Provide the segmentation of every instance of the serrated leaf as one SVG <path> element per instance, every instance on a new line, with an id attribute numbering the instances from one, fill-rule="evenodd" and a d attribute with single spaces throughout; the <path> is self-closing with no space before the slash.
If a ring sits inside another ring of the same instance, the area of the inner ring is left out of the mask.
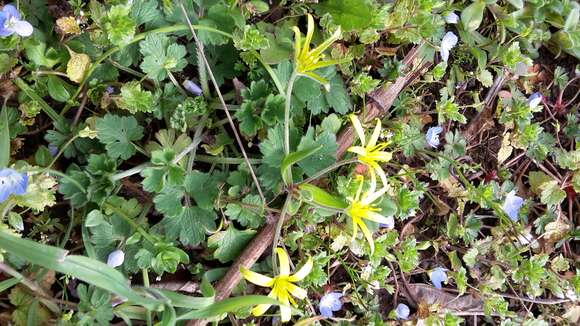
<path id="1" fill-rule="evenodd" d="M 109 155 L 114 158 L 120 158 L 126 160 L 135 154 L 136 150 L 135 145 L 131 142 L 140 140 L 143 136 L 143 129 L 134 117 L 124 117 L 111 114 L 107 114 L 102 118 L 96 118 L 96 127 L 99 141 L 104 144 Z"/>
<path id="2" fill-rule="evenodd" d="M 227 230 L 218 232 L 209 237 L 207 241 L 209 249 L 210 248 L 216 249 L 213 254 L 214 258 L 218 259 L 221 263 L 225 263 L 231 261 L 237 257 L 245 247 L 248 242 L 253 238 L 256 233 L 254 230 L 245 230 L 241 231 L 236 229 L 233 225 L 230 225 Z"/>
<path id="3" fill-rule="evenodd" d="M 237 203 L 228 203 L 225 211 L 225 215 L 241 224 L 242 226 L 252 228 L 257 228 L 262 225 L 264 220 L 263 216 L 262 203 L 261 198 L 257 195 L 250 194 L 242 199 L 242 204 L 246 204 L 248 206 L 241 205 Z"/>
<path id="4" fill-rule="evenodd" d="M 185 207 L 179 215 L 170 217 L 166 217 L 160 222 L 164 229 L 167 236 L 171 239 L 178 239 L 184 245 L 188 245 L 195 246 L 202 242 L 205 238 L 205 234 L 216 229 L 214 211 L 209 211 L 196 207 Z"/>
<path id="5" fill-rule="evenodd" d="M 555 206 L 560 204 L 566 197 L 566 192 L 563 190 L 561 188 L 558 181 L 554 180 L 553 181 L 545 182 L 541 187 L 542 190 L 541 195 L 541 202 L 549 206 Z"/>

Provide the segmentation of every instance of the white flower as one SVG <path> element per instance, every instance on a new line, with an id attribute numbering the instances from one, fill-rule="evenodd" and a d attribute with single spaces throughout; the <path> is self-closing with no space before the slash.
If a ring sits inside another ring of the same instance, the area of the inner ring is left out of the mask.
<path id="1" fill-rule="evenodd" d="M 447 15 L 443 17 L 445 22 L 448 24 L 457 24 L 459 20 L 459 16 L 452 11 L 447 14 Z"/>
<path id="2" fill-rule="evenodd" d="M 114 268 L 119 266 L 123 264 L 125 255 L 123 251 L 119 249 L 117 249 L 109 254 L 107 260 L 107 265 Z"/>
<path id="3" fill-rule="evenodd" d="M 396 308 L 395 310 L 395 314 L 397 319 L 404 320 L 408 319 L 410 313 L 410 309 L 409 308 L 406 304 L 400 303 Z"/>
<path id="4" fill-rule="evenodd" d="M 514 222 L 518 220 L 518 217 L 519 211 L 522 205 L 523 205 L 524 199 L 516 195 L 516 191 L 514 190 L 507 195 L 503 205 L 502 208 L 506 215 Z"/>
<path id="5" fill-rule="evenodd" d="M 442 39 L 440 47 L 440 53 L 443 61 L 447 63 L 449 56 L 449 51 L 456 46 L 456 45 L 458 41 L 458 37 L 452 32 L 447 32 Z"/>
<path id="6" fill-rule="evenodd" d="M 432 148 L 436 148 L 440 145 L 439 134 L 443 131 L 442 127 L 437 126 L 435 127 L 431 127 L 427 130 L 426 137 L 426 141 L 430 147 L 431 146 Z"/>
<path id="7" fill-rule="evenodd" d="M 200 96 L 203 92 L 202 90 L 197 84 L 190 80 L 185 80 L 182 84 L 185 89 L 191 93 L 196 96 Z"/>

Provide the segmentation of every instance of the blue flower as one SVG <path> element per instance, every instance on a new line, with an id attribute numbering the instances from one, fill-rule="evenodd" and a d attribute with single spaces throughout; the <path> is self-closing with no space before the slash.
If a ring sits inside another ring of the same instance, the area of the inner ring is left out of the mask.
<path id="1" fill-rule="evenodd" d="M 182 85 L 183 85 L 184 88 L 191 93 L 196 96 L 198 96 L 202 94 L 202 89 L 196 84 L 193 81 L 189 80 L 185 80 Z"/>
<path id="2" fill-rule="evenodd" d="M 436 126 L 438 127 L 430 127 L 427 132 L 426 135 L 426 140 L 429 146 L 433 148 L 437 148 L 440 144 L 439 135 L 443 130 L 442 127 Z"/>
<path id="3" fill-rule="evenodd" d="M 506 215 L 514 222 L 518 220 L 519 211 L 523 204 L 524 200 L 524 199 L 516 195 L 516 191 L 514 190 L 507 195 L 503 205 L 502 208 Z"/>
<path id="4" fill-rule="evenodd" d="M 115 92 L 115 88 L 112 86 L 107 86 L 105 90 L 106 93 L 110 95 L 114 93 Z"/>
<path id="5" fill-rule="evenodd" d="M 539 92 L 535 92 L 529 96 L 528 101 L 527 101 L 530 108 L 530 109 L 534 109 L 541 103 L 542 99 L 542 94 Z"/>
<path id="6" fill-rule="evenodd" d="M 432 283 L 435 288 L 439 289 L 443 288 L 442 287 L 441 283 L 447 281 L 447 277 L 446 273 L 447 269 L 440 267 L 436 267 L 438 268 L 433 269 L 429 274 Z"/>
<path id="7" fill-rule="evenodd" d="M 457 24 L 459 20 L 459 16 L 452 11 L 447 14 L 447 15 L 443 17 L 444 21 L 449 24 Z"/>
<path id="8" fill-rule="evenodd" d="M 8 168 L 0 169 L 0 203 L 4 202 L 10 195 L 21 195 L 25 194 L 28 186 L 28 177 L 26 173 L 20 173 L 12 169 Z"/>
<path id="9" fill-rule="evenodd" d="M 325 317 L 329 318 L 333 316 L 333 311 L 339 311 L 342 307 L 342 303 L 341 299 L 343 296 L 343 294 L 339 292 L 331 292 L 326 294 L 320 299 L 319 308 L 321 315 Z"/>
<path id="10" fill-rule="evenodd" d="M 119 266 L 123 264 L 125 255 L 123 251 L 119 249 L 117 249 L 109 254 L 107 260 L 107 265 L 114 268 Z"/>
<path id="11" fill-rule="evenodd" d="M 395 310 L 395 314 L 397 319 L 404 320 L 408 319 L 410 313 L 410 309 L 409 308 L 406 304 L 401 303 L 399 303 Z"/>
<path id="12" fill-rule="evenodd" d="M 59 150 L 57 146 L 50 144 L 48 147 L 49 153 L 50 153 L 52 157 L 54 157 L 58 154 Z"/>
<path id="13" fill-rule="evenodd" d="M 16 8 L 12 5 L 5 5 L 0 12 L 0 37 L 4 37 L 9 36 L 15 33 L 21 36 L 26 37 L 31 35 L 33 31 L 32 25 L 26 21 L 20 19 L 20 14 Z"/>

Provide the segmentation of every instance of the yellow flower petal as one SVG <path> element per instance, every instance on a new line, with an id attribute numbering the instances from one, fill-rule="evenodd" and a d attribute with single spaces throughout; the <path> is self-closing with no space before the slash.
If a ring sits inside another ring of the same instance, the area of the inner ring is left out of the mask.
<path id="1" fill-rule="evenodd" d="M 368 144 L 365 146 L 370 147 L 374 147 L 376 144 L 381 132 L 382 127 L 381 120 L 377 118 L 376 121 L 376 125 Z"/>
<path id="2" fill-rule="evenodd" d="M 307 71 L 304 71 L 300 72 L 300 75 L 307 77 L 319 83 L 325 87 L 326 91 L 329 91 L 330 89 L 330 84 L 328 80 L 322 77 L 317 74 Z M 308 69 L 303 69 L 306 70 Z"/>
<path id="3" fill-rule="evenodd" d="M 370 211 L 367 215 L 366 218 L 367 219 L 374 222 L 378 223 L 387 224 L 391 225 L 393 221 L 392 218 L 388 218 L 378 213 Z"/>
<path id="4" fill-rule="evenodd" d="M 252 271 L 244 267 L 241 267 L 240 270 L 241 273 L 245 279 L 254 284 L 265 287 L 271 287 L 274 283 L 274 279 Z"/>
<path id="5" fill-rule="evenodd" d="M 357 116 L 353 114 L 352 113 L 349 117 L 358 136 L 361 142 L 361 145 L 365 147 L 366 141 L 364 130 Z"/>
<path id="6" fill-rule="evenodd" d="M 310 52 L 311 57 L 312 56 L 319 56 L 333 43 L 341 37 L 341 33 L 342 33 L 340 26 L 331 36 L 318 46 Z"/>
<path id="7" fill-rule="evenodd" d="M 387 187 L 384 187 L 379 190 L 379 191 L 373 193 L 369 193 L 365 195 L 361 201 L 361 203 L 365 205 L 369 205 L 375 201 L 386 193 L 388 189 Z"/>
<path id="8" fill-rule="evenodd" d="M 307 296 L 307 292 L 306 290 L 295 285 L 291 283 L 289 283 L 288 286 L 288 291 L 294 296 L 299 299 L 305 299 Z"/>
<path id="9" fill-rule="evenodd" d="M 313 266 L 313 261 L 311 257 L 307 260 L 307 262 L 294 274 L 292 275 L 287 279 L 291 282 L 296 282 L 300 281 L 306 277 L 310 272 Z"/>
<path id="10" fill-rule="evenodd" d="M 383 185 L 383 188 L 387 188 L 388 183 L 386 174 L 385 173 L 383 169 L 377 164 L 371 171 L 372 171 L 373 171 L 378 174 L 380 178 Z"/>
<path id="11" fill-rule="evenodd" d="M 371 254 L 374 253 L 374 241 L 371 233 L 364 222 L 361 221 L 359 225 L 364 236 L 368 242 L 371 250 Z"/>
<path id="12" fill-rule="evenodd" d="M 281 319 L 282 322 L 286 322 L 290 321 L 291 317 L 291 309 L 289 306 L 289 295 L 286 293 L 284 293 L 278 297 L 279 301 L 281 301 L 283 305 L 281 307 L 280 305 Z"/>
<path id="13" fill-rule="evenodd" d="M 259 304 L 251 310 L 252 315 L 255 316 L 260 316 L 264 314 L 271 306 L 271 304 Z"/>
<path id="14" fill-rule="evenodd" d="M 311 43 L 314 32 L 314 20 L 312 16 L 313 15 L 308 14 L 307 17 L 307 32 L 305 41 L 301 53 L 301 58 L 304 59 L 309 55 L 310 47 L 310 43 Z"/>
<path id="15" fill-rule="evenodd" d="M 360 146 L 350 146 L 347 151 L 353 153 L 354 153 L 360 156 L 365 156 L 366 154 L 366 150 L 364 147 Z"/>
<path id="16" fill-rule="evenodd" d="M 291 273 L 290 272 L 289 258 L 285 250 L 281 248 L 276 248 L 276 252 L 278 256 L 279 262 L 280 275 L 287 276 Z"/>
<path id="17" fill-rule="evenodd" d="M 301 48 L 302 44 L 301 46 L 302 39 L 301 41 L 301 33 L 298 27 L 294 26 L 293 29 L 295 36 L 294 46 L 295 60 L 295 64 L 298 64 L 300 56 Z"/>

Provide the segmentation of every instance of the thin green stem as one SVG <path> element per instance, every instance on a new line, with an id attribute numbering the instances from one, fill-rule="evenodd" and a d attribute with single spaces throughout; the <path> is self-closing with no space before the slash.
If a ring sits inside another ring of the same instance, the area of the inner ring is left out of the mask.
<path id="1" fill-rule="evenodd" d="M 284 223 L 292 198 L 291 194 L 288 194 L 284 203 L 283 207 L 276 225 L 276 229 L 274 235 L 273 243 L 272 260 L 272 266 L 274 274 L 277 275 L 279 274 L 279 267 L 278 269 L 276 254 L 275 249 L 277 248 L 280 238 L 282 227 Z"/>
<path id="2" fill-rule="evenodd" d="M 298 76 L 296 72 L 294 71 L 289 79 L 286 91 L 285 100 L 284 123 L 284 145 L 285 155 L 288 155 L 290 152 L 290 117 L 291 101 L 291 97 L 293 89 L 293 85 L 295 81 Z"/>
<path id="3" fill-rule="evenodd" d="M 39 104 L 42 110 L 50 117 L 53 122 L 63 122 L 64 120 L 54 109 L 36 93 L 25 81 L 20 78 L 16 78 L 13 82 L 31 99 Z M 79 88 L 78 93 L 80 94 L 82 88 Z M 71 97 L 71 102 L 73 99 Z"/>
<path id="4" fill-rule="evenodd" d="M 175 77 L 169 69 L 166 69 L 166 71 L 170 79 L 174 85 L 183 96 L 187 97 L 188 95 L 186 91 L 184 90 Z"/>
<path id="5" fill-rule="evenodd" d="M 125 213 L 118 208 L 113 205 L 106 203 L 103 206 L 103 207 L 112 211 L 118 216 L 120 217 L 133 227 L 136 230 L 148 241 L 152 244 L 154 244 L 157 242 L 155 238 L 139 225 L 132 219 L 126 215 L 125 214 Z"/>
<path id="6" fill-rule="evenodd" d="M 238 164 L 243 164 L 246 162 L 245 159 L 241 158 L 229 157 L 221 157 L 206 155 L 199 154 L 196 156 L 196 160 L 202 162 L 206 163 L 229 164 L 235 165 Z M 262 160 L 258 159 L 248 158 L 249 162 L 253 164 L 261 164 Z"/>
<path id="7" fill-rule="evenodd" d="M 142 275 L 144 287 L 149 288 L 150 286 L 150 282 L 147 268 L 143 268 L 145 269 L 142 269 Z M 147 309 L 146 312 L 146 320 L 147 326 L 152 326 L 152 319 L 151 310 Z"/>
<path id="8" fill-rule="evenodd" d="M 203 94 L 205 98 L 210 98 L 211 95 L 209 87 L 209 82 L 206 68 L 204 62 L 201 60 L 199 60 L 201 54 L 200 54 L 203 50 L 203 46 L 202 46 L 197 49 L 198 64 L 198 72 L 200 84 Z"/>
<path id="9" fill-rule="evenodd" d="M 272 79 L 280 95 L 284 95 L 284 88 L 281 82 L 276 74 L 269 64 L 266 63 L 260 53 L 254 50 L 251 51 L 251 52 L 263 66 L 264 68 L 268 73 Z"/>
<path id="10" fill-rule="evenodd" d="M 78 134 L 74 136 L 64 144 L 57 154 L 51 162 L 46 168 L 46 169 L 50 169 L 56 162 L 64 152 L 68 146 L 69 146 L 78 138 Z"/>

